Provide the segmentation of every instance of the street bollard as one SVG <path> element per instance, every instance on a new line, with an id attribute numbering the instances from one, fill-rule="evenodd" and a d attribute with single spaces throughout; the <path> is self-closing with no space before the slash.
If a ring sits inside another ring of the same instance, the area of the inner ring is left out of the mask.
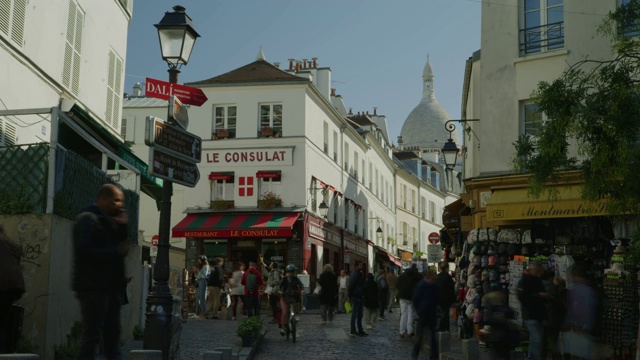
<path id="1" fill-rule="evenodd" d="M 222 360 L 232 360 L 232 348 L 230 347 L 222 347 L 214 349 L 214 351 L 219 352 L 223 353 Z"/>
<path id="2" fill-rule="evenodd" d="M 462 360 L 479 360 L 479 344 L 477 340 L 473 339 L 462 339 Z"/>
<path id="3" fill-rule="evenodd" d="M 129 360 L 162 360 L 162 351 L 160 350 L 131 350 L 129 354 Z"/>
<path id="4" fill-rule="evenodd" d="M 437 332 L 437 337 L 439 353 L 449 352 L 450 350 L 450 346 L 451 334 L 448 332 Z"/>
<path id="5" fill-rule="evenodd" d="M 203 356 L 203 360 L 223 360 L 223 356 L 224 354 L 220 351 L 206 351 Z"/>
<path id="6" fill-rule="evenodd" d="M 0 354 L 0 359 L 5 360 L 38 360 L 40 359 L 39 355 L 35 354 L 21 354 L 13 353 L 11 354 Z"/>

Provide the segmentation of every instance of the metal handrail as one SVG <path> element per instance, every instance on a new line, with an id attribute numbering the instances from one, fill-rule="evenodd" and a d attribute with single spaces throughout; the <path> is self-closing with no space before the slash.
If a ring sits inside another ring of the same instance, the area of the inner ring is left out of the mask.
<path id="1" fill-rule="evenodd" d="M 523 55 L 539 52 L 552 48 L 559 48 L 564 46 L 564 22 L 557 22 L 544 25 L 522 29 L 520 31 L 520 54 Z"/>

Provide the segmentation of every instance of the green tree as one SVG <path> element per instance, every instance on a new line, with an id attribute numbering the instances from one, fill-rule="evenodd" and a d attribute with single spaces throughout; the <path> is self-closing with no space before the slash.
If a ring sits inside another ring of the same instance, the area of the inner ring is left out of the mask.
<path id="1" fill-rule="evenodd" d="M 583 199 L 593 201 L 603 199 L 608 201 L 610 213 L 640 214 L 640 36 L 640 0 L 631 0 L 609 14 L 598 29 L 598 33 L 611 39 L 612 54 L 609 60 L 596 60 L 587 58 L 571 66 L 557 79 L 551 82 L 540 82 L 532 97 L 539 110 L 545 114 L 548 120 L 539 122 L 538 137 L 521 136 L 514 144 L 517 153 L 512 164 L 515 172 L 530 172 L 530 193 L 539 197 L 550 183 L 561 183 L 562 175 L 565 171 L 579 169 L 584 178 Z M 578 153 L 583 162 L 570 154 L 569 139 L 577 145 Z"/>

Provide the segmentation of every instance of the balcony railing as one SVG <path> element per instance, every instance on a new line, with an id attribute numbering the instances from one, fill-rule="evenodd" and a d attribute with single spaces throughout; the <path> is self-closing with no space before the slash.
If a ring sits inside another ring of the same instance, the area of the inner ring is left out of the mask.
<path id="1" fill-rule="evenodd" d="M 558 22 L 520 30 L 520 55 L 522 56 L 528 54 L 542 52 L 551 49 L 564 48 L 564 22 Z"/>

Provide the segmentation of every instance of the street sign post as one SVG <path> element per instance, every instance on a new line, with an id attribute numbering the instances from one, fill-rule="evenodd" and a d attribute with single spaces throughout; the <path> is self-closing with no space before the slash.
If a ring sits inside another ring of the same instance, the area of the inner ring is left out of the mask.
<path id="1" fill-rule="evenodd" d="M 146 78 L 145 91 L 145 96 L 165 100 L 169 100 L 172 95 L 179 97 L 181 102 L 189 105 L 200 106 L 205 103 L 208 99 L 201 89 L 186 86 L 175 83 L 168 82 L 150 78 Z"/>
<path id="2" fill-rule="evenodd" d="M 151 116 L 146 117 L 145 132 L 145 144 L 151 147 L 155 147 L 165 152 L 175 156 L 185 161 L 198 163 L 201 162 L 201 154 L 202 140 L 200 137 L 168 124 L 161 119 Z"/>
<path id="3" fill-rule="evenodd" d="M 169 122 L 175 124 L 179 126 L 183 129 L 186 130 L 188 126 L 189 122 L 188 112 L 181 102 L 178 97 L 174 95 L 170 97 L 169 104 L 169 109 L 168 114 L 170 115 Z"/>
<path id="4" fill-rule="evenodd" d="M 442 249 L 440 245 L 427 244 L 427 262 L 430 263 L 434 263 L 438 262 L 442 260 Z"/>
<path id="5" fill-rule="evenodd" d="M 187 161 L 154 147 L 150 147 L 150 162 L 149 173 L 157 177 L 189 187 L 195 187 L 198 181 L 200 176 L 198 168 L 195 163 Z"/>

